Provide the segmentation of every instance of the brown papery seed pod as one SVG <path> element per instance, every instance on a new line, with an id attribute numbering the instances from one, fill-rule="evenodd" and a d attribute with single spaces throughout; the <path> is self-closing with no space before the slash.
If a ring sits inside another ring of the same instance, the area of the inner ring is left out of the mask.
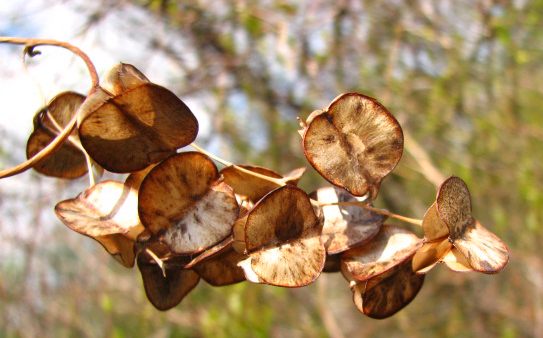
<path id="1" fill-rule="evenodd" d="M 289 287 L 298 287 L 310 284 L 320 275 L 324 266 L 326 254 L 321 238 L 322 226 L 314 212 L 307 194 L 297 187 L 290 185 L 286 185 L 271 192 L 258 202 L 248 214 L 244 228 L 245 246 L 249 258 L 239 263 L 245 271 L 247 279 L 256 282 L 262 282 L 273 285 Z"/>
<path id="2" fill-rule="evenodd" d="M 369 192 L 370 196 L 369 200 L 375 199 L 378 193 L 382 179 L 392 171 L 400 160 L 403 150 L 403 135 L 400 125 L 388 110 L 373 98 L 357 93 L 347 93 L 339 96 L 326 108 L 316 114 L 312 114 L 311 118 L 303 132 L 303 147 L 305 156 L 314 168 L 326 179 L 333 184 L 345 189 L 355 196 L 362 196 Z"/>
<path id="3" fill-rule="evenodd" d="M 390 317 L 408 305 L 416 296 L 422 287 L 424 282 L 425 276 L 416 274 L 411 270 L 411 260 L 408 259 L 384 273 L 368 280 L 365 284 L 365 288 L 361 298 L 362 308 L 359 310 L 369 317 L 379 319 Z M 359 297 L 359 295 L 354 294 L 353 297 Z"/>
<path id="4" fill-rule="evenodd" d="M 383 273 L 413 256 L 416 250 L 422 245 L 422 241 L 410 231 L 402 228 L 385 225 L 378 234 L 371 241 L 343 253 L 341 257 L 342 269 L 345 268 L 355 278 L 362 281 L 369 279 Z"/>
<path id="5" fill-rule="evenodd" d="M 79 135 L 84 148 L 93 159 L 108 171 L 119 173 L 126 173 L 141 170 L 174 154 L 176 150 L 189 144 L 195 139 L 198 132 L 198 122 L 188 107 L 173 93 L 167 89 L 158 85 L 146 82 L 146 78 L 138 71 L 126 72 L 128 65 L 123 65 L 124 69 L 115 74 L 121 78 L 113 77 L 107 86 L 114 94 L 110 93 L 98 101 L 95 106 L 88 108 L 79 124 Z"/>
<path id="6" fill-rule="evenodd" d="M 328 206 L 315 207 L 317 215 L 324 217 L 324 223 L 322 237 L 328 254 L 337 254 L 358 246 L 370 240 L 378 233 L 387 217 L 382 215 L 358 206 L 344 206 L 332 205 Z M 336 187 L 325 187 L 317 190 L 310 195 L 310 197 L 320 202 L 326 203 L 347 202 L 359 202 L 359 200 L 343 189 Z"/>
<path id="7" fill-rule="evenodd" d="M 104 181 L 86 190 L 75 198 L 59 202 L 55 207 L 55 212 L 65 225 L 77 232 L 97 240 L 117 260 L 127 267 L 132 267 L 134 263 L 134 243 L 140 233 L 144 230 L 137 213 L 137 191 L 129 186 L 120 182 L 112 181 Z"/>
<path id="8" fill-rule="evenodd" d="M 147 263 L 148 259 L 141 258 L 139 255 L 137 261 L 147 297 L 153 306 L 159 310 L 164 311 L 172 308 L 179 304 L 186 295 L 195 288 L 198 283 L 200 278 L 196 272 L 181 268 L 165 268 L 165 277 L 162 270 L 157 264 Z"/>
<path id="9" fill-rule="evenodd" d="M 64 92 L 52 98 L 48 106 L 38 112 L 34 119 L 34 129 L 27 142 L 26 151 L 27 158 L 31 158 L 49 144 L 59 134 L 69 122 L 77 111 L 85 99 L 85 96 L 72 92 Z M 33 168 L 44 175 L 62 178 L 77 178 L 82 176 L 87 173 L 88 168 L 85 156 L 81 149 L 78 136 L 75 130 L 66 142 L 48 158 L 36 164 Z"/>
<path id="10" fill-rule="evenodd" d="M 234 193 L 230 187 L 223 182 L 213 161 L 206 156 L 196 152 L 183 152 L 170 157 L 153 168 L 147 175 L 141 184 L 139 192 L 138 208 L 140 218 L 144 226 L 152 233 L 158 236 L 174 253 L 188 255 L 199 253 L 219 242 L 230 235 L 231 229 L 239 214 L 239 209 Z"/>
<path id="11" fill-rule="evenodd" d="M 507 247 L 500 239 L 485 228 L 472 216 L 471 199 L 469 191 L 464 181 L 458 177 L 452 176 L 439 186 L 435 203 L 427 211 L 423 220 L 423 230 L 425 234 L 425 242 L 423 246 L 415 255 L 413 259 L 413 269 L 420 273 L 425 273 L 432 269 L 438 262 L 444 262 L 452 271 L 464 272 L 473 270 L 485 273 L 496 273 L 502 270 L 509 261 L 509 253 Z"/>

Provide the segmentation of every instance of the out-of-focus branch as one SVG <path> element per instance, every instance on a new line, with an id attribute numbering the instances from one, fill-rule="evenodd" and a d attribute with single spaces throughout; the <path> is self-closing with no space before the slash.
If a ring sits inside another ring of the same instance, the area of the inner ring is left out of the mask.
<path id="1" fill-rule="evenodd" d="M 432 162 L 429 155 L 419 143 L 413 138 L 409 132 L 404 130 L 405 149 L 406 149 L 418 164 L 421 172 L 425 178 L 436 186 L 439 186 L 446 178 Z"/>
<path id="2" fill-rule="evenodd" d="M 317 284 L 318 288 L 318 308 L 325 327 L 329 336 L 333 338 L 346 338 L 342 331 L 339 325 L 334 316 L 334 313 L 330 309 L 329 305 L 326 300 L 327 286 L 327 276 L 321 276 Z"/>

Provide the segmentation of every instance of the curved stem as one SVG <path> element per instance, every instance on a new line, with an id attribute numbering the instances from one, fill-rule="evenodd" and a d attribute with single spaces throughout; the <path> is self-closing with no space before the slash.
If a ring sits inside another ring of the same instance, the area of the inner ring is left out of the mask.
<path id="1" fill-rule="evenodd" d="M 197 150 L 199 152 L 207 156 L 224 165 L 228 167 L 231 166 L 233 166 L 233 164 L 214 155 L 205 150 L 194 143 L 191 143 L 190 146 Z"/>
<path id="2" fill-rule="evenodd" d="M 63 132 L 63 128 L 49 112 L 47 111 L 44 115 L 51 123 L 53 125 L 55 129 L 48 128 L 46 124 L 41 125 L 54 134 Z M 68 142 L 75 147 L 80 151 L 84 153 L 86 152 L 82 145 L 80 141 L 75 139 L 76 138 L 71 135 L 70 135 L 67 140 L 66 142 Z"/>
<path id="3" fill-rule="evenodd" d="M 67 49 L 81 58 L 85 62 L 86 66 L 89 71 L 92 83 L 91 93 L 97 85 L 98 87 L 99 80 L 97 72 L 94 65 L 88 56 L 80 49 L 68 43 L 61 41 L 49 39 L 26 38 L 14 37 L 0 37 L 0 43 L 4 43 L 24 45 L 27 52 L 30 56 L 34 56 L 38 53 L 32 49 L 38 46 L 54 46 L 63 48 Z"/>
<path id="4" fill-rule="evenodd" d="M 92 159 L 91 158 L 85 150 L 83 153 L 85 157 L 86 160 L 88 173 L 89 177 L 89 181 L 90 187 L 92 187 L 96 184 L 96 180 L 94 176 L 92 163 Z"/>
<path id="5" fill-rule="evenodd" d="M 320 206 L 334 206 L 332 205 L 341 206 L 357 206 L 378 213 L 409 223 L 420 226 L 422 226 L 422 220 L 410 218 L 399 215 L 392 213 L 387 210 L 372 207 L 362 202 L 345 202 L 325 203 L 313 200 L 311 201 Z"/>
<path id="6" fill-rule="evenodd" d="M 0 171 L 0 179 L 16 175 L 25 171 L 33 167 L 34 165 L 50 156 L 54 152 L 62 146 L 62 145 L 68 138 L 74 129 L 76 125 L 77 121 L 77 113 L 72 118 L 68 124 L 60 134 L 49 144 L 39 152 L 31 158 L 24 162 L 14 167 Z"/>
<path id="7" fill-rule="evenodd" d="M 259 178 L 276 184 L 280 186 L 287 185 L 283 179 L 278 179 L 257 173 L 239 166 L 229 162 L 214 155 L 208 152 L 202 148 L 193 143 L 189 145 L 199 152 L 203 154 L 228 167 L 233 167 L 236 169 L 245 173 Z"/>
<path id="8" fill-rule="evenodd" d="M 69 142 L 84 154 L 86 160 L 88 171 L 90 187 L 94 186 L 96 182 L 94 177 L 92 165 L 92 160 L 78 139 L 76 140 L 71 134 L 65 142 Z M 53 116 L 47 112 L 46 116 L 52 123 L 56 130 L 52 132 L 57 133 L 55 132 L 62 133 L 62 128 Z"/>
<path id="9" fill-rule="evenodd" d="M 98 86 L 99 82 L 98 74 L 94 65 L 88 56 L 80 49 L 68 43 L 60 41 L 47 39 L 22 38 L 12 37 L 0 37 L 0 43 L 20 44 L 25 46 L 28 54 L 32 56 L 37 53 L 32 49 L 41 45 L 55 46 L 67 49 L 81 58 L 85 62 L 90 74 L 92 85 L 89 95 L 93 93 Z M 60 134 L 49 144 L 42 150 L 26 161 L 12 168 L 0 171 L 0 179 L 16 175 L 25 171 L 31 168 L 37 163 L 45 159 L 60 147 L 68 138 L 76 126 L 79 113 L 79 109 Z"/>

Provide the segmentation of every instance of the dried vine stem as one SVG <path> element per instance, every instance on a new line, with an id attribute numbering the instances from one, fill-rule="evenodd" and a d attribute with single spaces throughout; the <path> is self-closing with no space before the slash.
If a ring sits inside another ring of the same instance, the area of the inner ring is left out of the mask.
<path id="1" fill-rule="evenodd" d="M 359 207 L 390 217 L 409 223 L 420 226 L 422 226 L 422 220 L 410 218 L 395 214 L 388 211 L 388 210 L 371 207 L 363 202 L 345 202 L 325 203 L 314 200 L 310 200 L 315 204 L 319 206 L 355 206 Z"/>
<path id="2" fill-rule="evenodd" d="M 212 154 L 195 144 L 191 142 L 190 146 L 197 150 L 199 152 L 228 167 L 233 167 L 242 172 L 276 184 L 280 186 L 287 185 L 283 179 L 278 179 L 264 175 L 251 171 L 239 166 L 222 159 Z"/>
<path id="3" fill-rule="evenodd" d="M 4 43 L 25 45 L 25 50 L 28 55 L 33 56 L 40 53 L 33 49 L 38 46 L 54 46 L 67 49 L 78 56 L 84 61 L 86 66 L 89 71 L 92 84 L 89 94 L 91 94 L 99 84 L 99 78 L 95 66 L 87 55 L 80 49 L 68 43 L 60 41 L 47 39 L 21 38 L 17 37 L 0 37 L 0 43 Z M 16 175 L 25 171 L 33 167 L 34 165 L 50 156 L 54 152 L 67 140 L 76 126 L 79 110 L 72 118 L 68 124 L 56 138 L 42 150 L 26 161 L 12 168 L 0 171 L 0 179 Z"/>

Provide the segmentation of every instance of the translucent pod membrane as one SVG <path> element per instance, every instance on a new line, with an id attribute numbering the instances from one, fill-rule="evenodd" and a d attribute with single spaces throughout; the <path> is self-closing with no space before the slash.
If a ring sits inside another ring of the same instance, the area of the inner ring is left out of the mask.
<path id="1" fill-rule="evenodd" d="M 394 169 L 402 156 L 403 148 L 403 135 L 400 125 L 388 110 L 373 98 L 357 93 L 347 93 L 339 96 L 325 109 L 313 112 L 305 123 L 302 132 L 303 138 L 303 149 L 306 157 L 313 167 L 327 180 L 337 186 L 345 189 L 355 196 L 362 196 L 369 193 L 370 200 L 376 199 L 382 179 Z"/>

